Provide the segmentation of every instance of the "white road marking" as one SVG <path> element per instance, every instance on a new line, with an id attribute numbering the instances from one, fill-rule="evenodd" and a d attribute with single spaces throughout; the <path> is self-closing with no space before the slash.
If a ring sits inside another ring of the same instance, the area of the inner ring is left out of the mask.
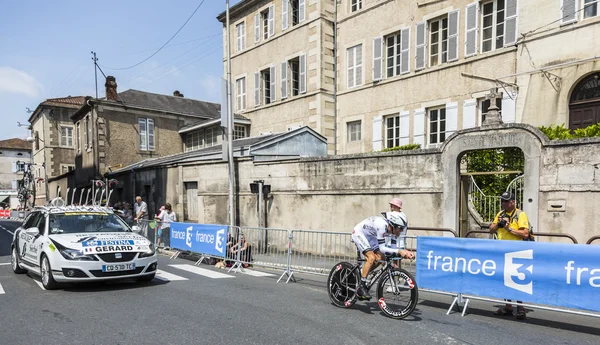
<path id="1" fill-rule="evenodd" d="M 0 294 L 5 294 L 5 292 L 2 286 L 2 284 L 0 284 Z"/>
<path id="2" fill-rule="evenodd" d="M 260 277 L 275 276 L 272 274 L 268 273 L 259 271 L 255 271 L 247 269 L 237 271 L 240 273 L 250 275 L 256 277 Z"/>
<path id="3" fill-rule="evenodd" d="M 32 279 L 42 290 L 46 290 L 42 284 L 42 282 L 37 280 L 37 279 L 32 278 Z"/>
<path id="4" fill-rule="evenodd" d="M 167 272 L 159 269 L 156 274 L 156 278 L 167 281 L 177 281 L 188 280 L 188 278 L 183 277 L 173 274 Z"/>
<path id="5" fill-rule="evenodd" d="M 0 263 L 0 266 L 5 265 L 9 265 L 12 263 Z"/>
<path id="6" fill-rule="evenodd" d="M 179 265 L 168 265 L 171 267 L 177 268 L 186 271 L 214 279 L 229 278 L 234 278 L 234 276 L 229 275 L 218 272 L 210 271 L 212 270 L 204 269 L 199 267 L 186 264 L 183 264 Z"/>

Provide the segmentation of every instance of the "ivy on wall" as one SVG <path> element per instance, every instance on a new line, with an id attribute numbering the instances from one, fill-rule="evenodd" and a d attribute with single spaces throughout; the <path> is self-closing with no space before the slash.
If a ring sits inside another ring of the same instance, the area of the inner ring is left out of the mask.
<path id="1" fill-rule="evenodd" d="M 544 126 L 538 127 L 550 140 L 563 140 L 579 138 L 592 137 L 600 137 L 600 123 L 588 126 L 588 127 L 576 129 L 573 131 L 565 127 L 564 123 L 560 125 L 555 125 L 553 124 L 547 127 Z"/>

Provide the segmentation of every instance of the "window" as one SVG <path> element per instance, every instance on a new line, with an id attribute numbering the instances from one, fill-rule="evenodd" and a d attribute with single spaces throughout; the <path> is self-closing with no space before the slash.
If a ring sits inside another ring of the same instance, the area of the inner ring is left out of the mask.
<path id="1" fill-rule="evenodd" d="M 430 66 L 436 66 L 441 64 L 447 62 L 448 56 L 448 19 L 449 18 L 445 17 L 440 19 L 429 22 L 430 36 Z"/>
<path id="2" fill-rule="evenodd" d="M 482 52 L 486 52 L 502 48 L 504 45 L 504 29 L 505 7 L 505 0 L 494 0 L 494 1 L 483 3 L 481 9 L 481 33 L 481 48 Z"/>
<path id="3" fill-rule="evenodd" d="M 359 45 L 352 47 L 347 50 L 347 77 L 348 79 L 347 84 L 348 88 L 355 87 L 362 84 L 362 45 Z"/>
<path id="4" fill-rule="evenodd" d="M 290 95 L 293 96 L 297 96 L 299 93 L 299 77 L 300 73 L 299 62 L 299 58 L 295 58 L 293 59 L 288 61 L 289 68 L 290 74 Z"/>
<path id="5" fill-rule="evenodd" d="M 306 56 L 304 54 L 284 62 L 281 65 L 281 98 L 284 99 L 290 96 L 296 96 L 306 92 Z"/>
<path id="6" fill-rule="evenodd" d="M 264 104 L 269 104 L 275 101 L 275 82 L 274 78 L 275 76 L 270 73 L 275 69 L 273 68 L 269 68 L 260 72 L 261 79 L 261 83 L 260 87 L 263 91 L 262 96 Z"/>
<path id="7" fill-rule="evenodd" d="M 361 121 L 355 121 L 351 122 L 347 122 L 347 140 L 348 142 L 359 141 L 361 140 Z"/>
<path id="8" fill-rule="evenodd" d="M 77 122 L 76 128 L 77 134 L 77 148 L 79 154 L 81 151 L 81 133 L 80 122 Z"/>
<path id="9" fill-rule="evenodd" d="M 428 111 L 429 119 L 429 144 L 437 144 L 441 143 L 445 140 L 446 122 L 446 108 L 439 108 L 437 109 L 431 109 Z"/>
<path id="10" fill-rule="evenodd" d="M 245 109 L 246 101 L 246 86 L 245 77 L 236 80 L 236 107 L 238 111 L 244 110 Z"/>
<path id="11" fill-rule="evenodd" d="M 209 128 L 205 130 L 205 138 L 204 136 L 206 147 L 217 145 L 217 137 L 218 133 L 216 128 Z"/>
<path id="12" fill-rule="evenodd" d="M 73 127 L 69 126 L 60 126 L 60 146 L 67 147 L 73 147 Z"/>
<path id="13" fill-rule="evenodd" d="M 245 28 L 245 22 L 243 22 L 236 25 L 236 47 L 238 52 L 243 50 L 244 48 L 245 50 L 245 35 L 246 37 Z"/>
<path id="14" fill-rule="evenodd" d="M 385 38 L 386 50 L 386 73 L 387 77 L 392 77 L 398 75 L 400 75 L 401 71 L 400 67 L 401 61 L 401 38 L 400 31 Z"/>
<path id="15" fill-rule="evenodd" d="M 194 131 L 196 132 L 191 132 L 186 134 L 186 152 L 195 150 L 199 149 L 203 147 L 204 139 L 204 132 L 202 131 Z"/>
<path id="16" fill-rule="evenodd" d="M 64 174 L 71 171 L 75 169 L 75 167 L 71 165 L 61 165 L 61 174 Z"/>
<path id="17" fill-rule="evenodd" d="M 288 21 L 293 26 L 297 25 L 305 20 L 305 6 L 306 0 L 282 0 L 282 30 L 288 29 Z"/>
<path id="18" fill-rule="evenodd" d="M 361 0 L 351 0 L 351 12 L 354 12 L 359 10 L 362 9 L 363 3 L 363 1 Z"/>
<path id="19" fill-rule="evenodd" d="M 247 137 L 246 136 L 246 126 L 240 125 L 235 125 L 234 128 L 233 136 L 233 140 L 234 140 Z"/>
<path id="20" fill-rule="evenodd" d="M 390 148 L 400 146 L 399 141 L 400 143 L 400 116 L 394 116 L 386 118 L 386 136 L 385 138 L 386 148 Z"/>
<path id="21" fill-rule="evenodd" d="M 155 151 L 155 127 L 153 119 L 139 118 L 138 121 L 139 145 L 139 151 Z"/>
<path id="22" fill-rule="evenodd" d="M 480 126 L 484 122 L 490 106 L 492 102 L 488 99 L 483 98 L 479 101 L 479 105 L 480 119 L 481 119 Z M 496 99 L 496 106 L 498 107 L 498 111 L 501 111 L 502 105 L 502 99 L 501 97 Z"/>
<path id="23" fill-rule="evenodd" d="M 262 39 L 266 40 L 274 35 L 274 6 L 272 5 L 265 10 L 261 12 L 259 16 L 260 22 L 259 27 L 258 25 L 259 37 L 262 32 Z M 256 27 L 255 30 L 256 32 Z"/>
<path id="24" fill-rule="evenodd" d="M 89 123 L 87 115 L 84 119 L 84 130 L 83 128 L 84 134 L 83 132 L 84 138 L 84 143 L 86 150 L 89 146 L 88 143 L 88 139 Z"/>
<path id="25" fill-rule="evenodd" d="M 583 17 L 584 19 L 591 18 L 597 16 L 598 16 L 598 6 L 599 0 L 583 0 Z"/>

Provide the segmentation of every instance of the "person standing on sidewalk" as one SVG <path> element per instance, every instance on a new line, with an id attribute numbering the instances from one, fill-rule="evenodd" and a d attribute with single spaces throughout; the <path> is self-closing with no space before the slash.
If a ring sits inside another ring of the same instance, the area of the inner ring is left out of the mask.
<path id="1" fill-rule="evenodd" d="M 166 246 L 170 246 L 170 241 L 168 241 L 170 238 L 170 223 L 177 221 L 175 212 L 172 211 L 172 206 L 170 203 L 166 203 L 163 210 L 161 212 L 156 218 L 160 220 L 161 222 L 159 229 L 158 241 L 157 246 L 160 246 L 161 242 Z"/>
<path id="2" fill-rule="evenodd" d="M 515 195 L 509 192 L 504 192 L 500 197 L 502 210 L 496 216 L 489 228 L 491 233 L 496 234 L 499 240 L 521 241 L 529 238 L 530 234 L 530 229 L 527 215 L 516 207 Z M 500 316 L 513 316 L 513 307 L 511 303 L 507 303 L 504 308 L 500 308 L 493 314 Z M 525 309 L 521 306 L 517 306 L 517 311 L 516 318 L 523 321 L 526 317 Z M 522 303 L 522 301 L 517 301 L 517 303 Z M 509 299 L 505 301 L 511 302 Z"/>
<path id="3" fill-rule="evenodd" d="M 146 237 L 147 237 L 148 233 L 148 208 L 146 203 L 142 200 L 141 196 L 137 196 L 136 201 L 134 205 L 135 216 L 134 221 L 137 221 L 139 224 L 141 220 L 142 222 L 141 226 L 142 230 L 142 235 Z M 146 220 L 145 222 L 143 221 Z"/>

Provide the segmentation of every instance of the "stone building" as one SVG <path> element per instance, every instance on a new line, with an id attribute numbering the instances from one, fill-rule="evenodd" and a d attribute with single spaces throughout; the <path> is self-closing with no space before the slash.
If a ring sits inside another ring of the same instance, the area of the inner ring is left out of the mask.
<path id="1" fill-rule="evenodd" d="M 296 125 L 307 125 L 328 138 L 330 153 L 348 153 L 369 152 L 412 143 L 420 144 L 424 148 L 438 147 L 457 130 L 481 126 L 490 105 L 484 96 L 492 88 L 499 88 L 503 96 L 497 101 L 505 123 L 525 123 L 537 126 L 565 123 L 571 130 L 600 122 L 600 39 L 600 10 L 596 1 L 582 0 L 565 1 L 555 0 L 446 0 L 424 1 L 374 0 L 243 0 L 231 8 L 232 78 L 235 84 L 236 111 L 252 120 L 252 135 L 265 131 L 280 131 Z M 224 12 L 217 19 L 225 23 Z"/>
<path id="2" fill-rule="evenodd" d="M 9 207 L 12 209 L 16 208 L 19 204 L 17 196 L 19 183 L 23 176 L 24 164 L 25 162 L 29 163 L 31 160 L 31 150 L 32 144 L 25 140 L 18 138 L 11 138 L 13 139 L 0 140 L 0 207 Z"/>

